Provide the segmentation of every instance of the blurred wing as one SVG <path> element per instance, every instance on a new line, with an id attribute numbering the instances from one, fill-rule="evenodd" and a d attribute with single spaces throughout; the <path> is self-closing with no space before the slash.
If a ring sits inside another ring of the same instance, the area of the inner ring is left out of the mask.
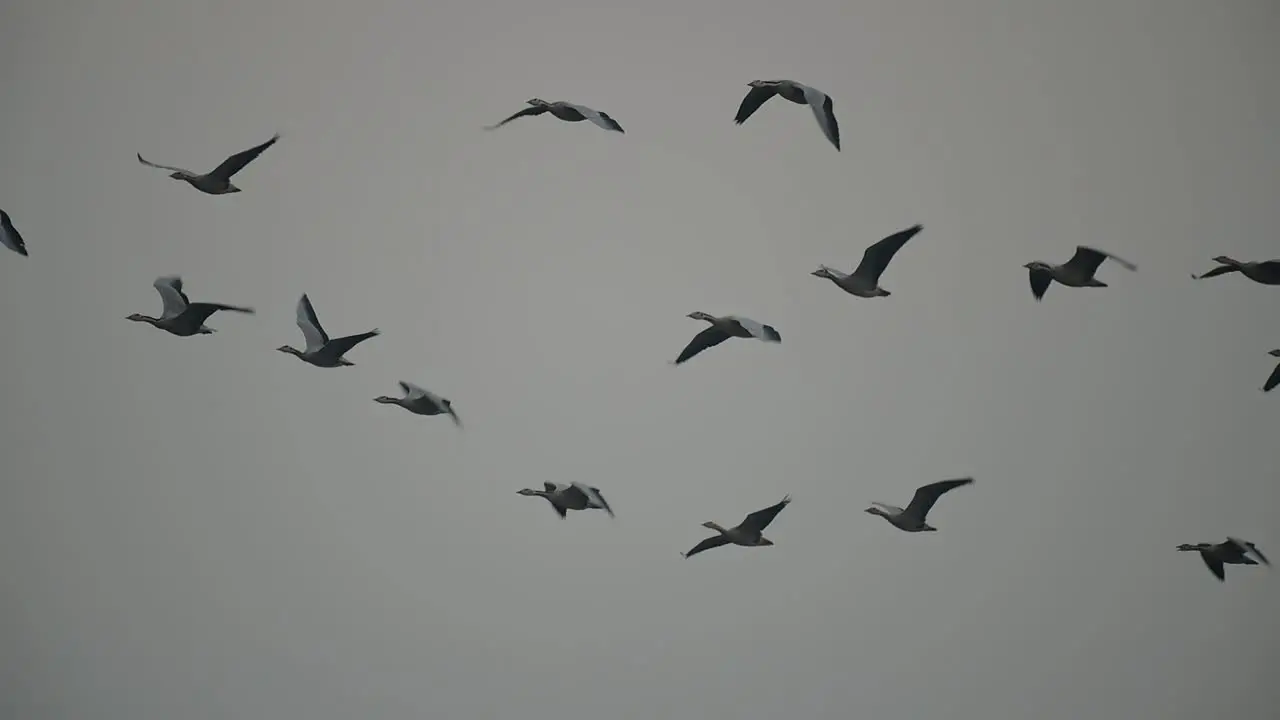
<path id="1" fill-rule="evenodd" d="M 571 484 L 585 495 L 588 501 L 589 507 L 599 508 L 605 510 L 612 518 L 615 515 L 603 497 L 598 488 L 592 487 L 576 481 Z"/>
<path id="2" fill-rule="evenodd" d="M 710 549 L 716 548 L 730 543 L 728 539 L 725 535 L 717 533 L 717 535 L 704 539 L 688 551 L 684 553 L 682 553 L 683 557 L 687 558 Z"/>
<path id="3" fill-rule="evenodd" d="M 791 496 L 787 495 L 778 503 L 774 505 L 747 515 L 739 527 L 745 531 L 758 533 L 762 531 L 772 522 L 779 512 L 791 502 Z"/>
<path id="4" fill-rule="evenodd" d="M 303 334 L 306 342 L 306 350 L 309 352 L 317 350 L 329 343 L 329 337 L 320 324 L 307 294 L 304 293 L 300 298 L 296 310 L 296 322 Z"/>
<path id="5" fill-rule="evenodd" d="M 280 137 L 278 133 L 269 140 L 261 144 L 230 156 L 208 175 L 228 179 L 259 156 L 265 150 L 277 142 Z"/>
<path id="6" fill-rule="evenodd" d="M 1263 389 L 1264 392 L 1268 392 L 1275 388 L 1278 385 L 1280 385 L 1280 363 L 1274 369 L 1264 384 Z"/>
<path id="7" fill-rule="evenodd" d="M 535 116 L 549 111 L 545 106 L 529 106 L 513 114 L 495 125 L 486 126 L 484 129 L 489 130 L 494 130 L 501 127 L 515 119 L 526 116 Z"/>
<path id="8" fill-rule="evenodd" d="M 763 87 L 753 87 L 746 95 L 741 103 L 734 120 L 735 124 L 742 124 L 765 102 L 776 94 L 776 87 L 770 86 Z"/>
<path id="9" fill-rule="evenodd" d="M 908 241 L 922 230 L 922 225 L 918 224 L 888 236 L 867 248 L 859 265 L 852 273 L 874 282 L 878 281 L 881 275 L 895 255 Z"/>
<path id="10" fill-rule="evenodd" d="M 428 396 L 428 392 L 424 389 L 412 383 L 404 381 L 399 381 L 399 384 L 406 396 L 410 398 L 416 398 Z"/>
<path id="11" fill-rule="evenodd" d="M 1203 560 L 1206 565 L 1217 579 L 1221 581 L 1225 581 L 1225 572 L 1223 563 L 1209 552 L 1201 551 L 1200 554 Z"/>
<path id="12" fill-rule="evenodd" d="M 912 500 L 906 509 L 907 513 L 923 521 L 940 496 L 951 490 L 974 482 L 973 478 L 960 478 L 940 481 L 923 486 L 917 489 Z"/>
<path id="13" fill-rule="evenodd" d="M 813 112 L 816 119 L 823 133 L 839 152 L 840 149 L 840 141 L 838 124 L 833 111 L 833 101 L 829 96 L 814 88 L 802 85 L 804 95 Z"/>
<path id="14" fill-rule="evenodd" d="M 1029 277 L 1031 289 L 1036 300 L 1041 301 L 1052 281 L 1052 275 L 1048 271 L 1036 269 L 1029 270 Z"/>
<path id="15" fill-rule="evenodd" d="M 1087 276 L 1092 275 L 1105 259 L 1111 259 L 1122 266 L 1131 271 L 1136 271 L 1136 265 L 1111 253 L 1087 246 L 1079 245 L 1073 257 L 1067 262 L 1066 266 Z"/>
<path id="16" fill-rule="evenodd" d="M 183 285 L 180 276 L 165 276 L 157 278 L 152 285 L 161 296 L 163 304 L 162 319 L 175 317 L 183 313 L 189 307 L 189 300 L 182 289 Z"/>
<path id="17" fill-rule="evenodd" d="M 181 168 L 157 164 L 145 159 L 138 152 L 137 157 L 140 163 L 151 167 L 183 173 L 187 175 L 197 175 L 191 171 Z"/>
<path id="18" fill-rule="evenodd" d="M 729 339 L 729 335 L 713 325 L 698 333 L 684 349 L 675 361 L 677 365 L 683 363 L 706 349 L 713 347 Z"/>

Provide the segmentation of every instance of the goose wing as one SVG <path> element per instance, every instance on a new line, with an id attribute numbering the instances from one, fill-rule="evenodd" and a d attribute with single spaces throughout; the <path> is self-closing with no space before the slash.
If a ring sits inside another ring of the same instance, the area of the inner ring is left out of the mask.
<path id="1" fill-rule="evenodd" d="M 908 241 L 922 230 L 922 225 L 918 224 L 890 235 L 873 244 L 866 249 L 860 264 L 852 273 L 873 282 L 878 282 L 879 278 L 895 255 Z"/>
<path id="2" fill-rule="evenodd" d="M 1239 271 L 1239 268 L 1231 265 L 1221 265 L 1219 266 L 1199 275 L 1193 273 L 1191 277 L 1194 279 L 1205 279 L 1214 277 L 1220 275 Z"/>
<path id="3" fill-rule="evenodd" d="M 603 509 L 613 518 L 614 514 L 606 500 L 597 488 L 575 481 L 571 485 L 584 495 L 587 500 L 588 506 Z"/>
<path id="4" fill-rule="evenodd" d="M 735 124 L 742 124 L 764 103 L 778 93 L 775 85 L 766 85 L 764 86 L 753 86 L 742 101 L 734 119 Z"/>
<path id="5" fill-rule="evenodd" d="M 335 357 L 340 358 L 358 344 L 370 338 L 380 335 L 380 329 L 375 329 L 364 333 L 332 339 L 328 341 L 327 346 L 335 353 Z"/>
<path id="6" fill-rule="evenodd" d="M 277 132 L 269 140 L 261 144 L 229 156 L 208 175 L 228 180 L 234 175 L 255 159 L 268 148 L 277 142 L 280 136 Z"/>
<path id="7" fill-rule="evenodd" d="M 697 544 L 687 552 L 682 553 L 683 557 L 688 558 L 699 553 L 725 545 L 731 541 L 723 534 L 718 533 L 715 535 L 704 539 Z"/>
<path id="8" fill-rule="evenodd" d="M 736 322 L 745 330 L 755 338 L 768 342 L 781 342 L 781 337 L 777 330 L 769 325 L 760 323 L 751 319 L 740 316 L 727 316 L 727 318 Z"/>
<path id="9" fill-rule="evenodd" d="M 145 159 L 138 152 L 137 157 L 139 162 L 150 167 L 173 171 L 192 176 L 198 175 L 197 174 L 183 168 L 158 164 Z"/>
<path id="10" fill-rule="evenodd" d="M 162 319 L 172 318 L 182 314 L 190 304 L 189 299 L 183 291 L 183 282 L 180 276 L 163 276 L 158 278 L 153 282 L 153 286 L 161 296 L 163 304 Z"/>
<path id="11" fill-rule="evenodd" d="M 414 399 L 427 396 L 428 392 L 424 389 L 412 383 L 404 381 L 399 381 L 399 384 L 407 398 Z"/>
<path id="12" fill-rule="evenodd" d="M 208 303 L 201 302 L 197 303 L 189 303 L 185 312 L 193 316 L 193 320 L 198 320 L 201 324 L 213 314 L 219 311 L 226 311 L 235 312 L 243 314 L 256 314 L 253 308 L 229 305 L 217 303 Z"/>
<path id="13" fill-rule="evenodd" d="M 824 93 L 814 88 L 804 85 L 800 85 L 807 101 L 813 112 L 819 126 L 826 137 L 835 147 L 839 152 L 840 146 L 839 127 L 833 111 L 833 100 Z"/>
<path id="14" fill-rule="evenodd" d="M 516 119 L 521 117 L 538 115 L 548 112 L 547 106 L 538 105 L 527 107 L 513 114 L 496 124 L 487 126 L 483 129 L 490 130 L 495 130 Z"/>
<path id="15" fill-rule="evenodd" d="M 1136 265 L 1111 253 L 1088 246 L 1078 245 L 1075 254 L 1064 266 L 1074 271 L 1079 272 L 1086 276 L 1092 276 L 1104 260 L 1111 259 L 1131 271 L 1137 271 Z"/>
<path id="16" fill-rule="evenodd" d="M 767 508 L 750 513 L 739 526 L 741 530 L 754 533 L 760 533 L 772 522 L 779 512 L 791 502 L 791 495 L 786 495 L 780 502 Z"/>
<path id="17" fill-rule="evenodd" d="M 1263 392 L 1269 392 L 1274 389 L 1277 385 L 1280 385 L 1280 363 L 1273 370 L 1262 387 Z"/>
<path id="18" fill-rule="evenodd" d="M 11 250 L 23 256 L 28 256 L 28 252 L 23 238 L 14 226 L 8 213 L 0 208 L 0 243 Z"/>
<path id="19" fill-rule="evenodd" d="M 698 333 L 683 350 L 673 364 L 678 365 L 685 362 L 705 350 L 720 344 L 731 337 L 717 326 L 712 325 Z"/>
<path id="20" fill-rule="evenodd" d="M 941 495 L 951 490 L 974 482 L 973 477 L 945 480 L 925 485 L 917 489 L 905 512 L 923 522 L 928 513 Z"/>
<path id="21" fill-rule="evenodd" d="M 566 102 L 562 102 L 563 106 L 571 108 L 576 111 L 584 117 L 603 129 L 608 130 L 625 133 L 622 127 L 611 117 L 607 113 L 595 110 L 589 107 Z"/>
<path id="22" fill-rule="evenodd" d="M 1030 269 L 1029 276 L 1030 285 L 1033 295 L 1037 301 L 1041 301 L 1047 290 L 1052 282 L 1052 275 L 1049 271 L 1041 269 Z"/>
<path id="23" fill-rule="evenodd" d="M 1219 581 L 1225 581 L 1225 571 L 1223 562 L 1211 551 L 1206 551 L 1202 550 L 1200 554 L 1205 564 Z"/>
<path id="24" fill-rule="evenodd" d="M 1254 554 L 1263 564 L 1270 565 L 1269 561 L 1256 547 L 1253 543 L 1232 537 L 1228 537 L 1228 541 L 1237 546 L 1243 555 L 1250 553 Z"/>
<path id="25" fill-rule="evenodd" d="M 307 352 L 313 352 L 327 345 L 331 340 L 320 324 L 308 295 L 304 292 L 299 299 L 296 310 L 296 322 L 304 336 Z"/>

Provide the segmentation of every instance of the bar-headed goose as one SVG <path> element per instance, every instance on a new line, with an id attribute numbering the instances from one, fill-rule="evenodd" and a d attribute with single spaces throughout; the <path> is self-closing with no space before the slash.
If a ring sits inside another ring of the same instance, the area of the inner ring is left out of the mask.
<path id="1" fill-rule="evenodd" d="M 213 303 L 192 303 L 183 290 L 183 282 L 180 276 L 161 276 L 154 281 L 153 286 L 162 298 L 163 308 L 161 316 L 156 318 L 136 313 L 129 315 L 126 319 L 138 322 L 145 322 L 177 336 L 189 336 L 203 334 L 211 334 L 216 331 L 203 324 L 214 312 L 227 311 L 248 314 L 255 314 L 252 308 Z"/>
<path id="2" fill-rule="evenodd" d="M 895 527 L 908 532 L 936 531 L 937 529 L 927 524 L 926 519 L 929 512 L 940 496 L 953 489 L 974 483 L 973 478 L 968 477 L 935 482 L 918 488 L 906 509 L 877 502 L 871 504 L 876 507 L 867 508 L 865 512 L 883 517 Z"/>
<path id="3" fill-rule="evenodd" d="M 549 112 L 555 117 L 566 122 L 576 122 L 587 120 L 606 130 L 625 133 L 621 125 L 606 113 L 584 106 L 562 101 L 550 102 L 537 98 L 533 98 L 527 101 L 528 107 L 513 114 L 497 124 L 485 127 L 486 130 L 495 130 L 516 119 L 522 117 L 539 115 Z"/>
<path id="4" fill-rule="evenodd" d="M 1192 279 L 1204 279 L 1235 272 L 1239 272 L 1249 279 L 1264 285 L 1280 285 L 1280 260 L 1242 262 L 1226 256 L 1219 256 L 1212 259 L 1220 266 L 1199 275 L 1192 274 Z"/>
<path id="5" fill-rule="evenodd" d="M 1095 274 L 1100 265 L 1107 259 L 1111 259 L 1130 271 L 1137 271 L 1136 265 L 1113 254 L 1095 248 L 1079 245 L 1069 261 L 1058 266 L 1039 261 L 1033 261 L 1023 266 L 1029 270 L 1030 285 L 1034 296 L 1038 302 L 1042 299 L 1050 284 L 1054 281 L 1069 287 L 1107 287 L 1107 284 L 1095 278 Z"/>
<path id="6" fill-rule="evenodd" d="M 788 494 L 778 503 L 767 508 L 751 513 L 736 527 L 727 529 L 714 522 L 704 522 L 702 526 L 714 530 L 719 534 L 703 540 L 682 555 L 687 558 L 707 550 L 729 544 L 751 547 L 760 546 L 770 546 L 774 543 L 762 535 L 763 530 L 770 524 L 781 510 L 791 502 L 791 498 Z"/>
<path id="7" fill-rule="evenodd" d="M 548 501 L 560 517 L 565 518 L 568 510 L 602 509 L 613 518 L 614 513 L 597 488 L 576 481 L 567 485 L 549 482 L 543 482 L 544 490 L 525 488 L 518 491 L 519 495 L 541 497 Z"/>
<path id="8" fill-rule="evenodd" d="M 306 349 L 299 350 L 287 345 L 281 347 L 277 350 L 293 355 L 314 366 L 330 368 L 335 367 L 354 366 L 353 362 L 346 360 L 343 356 L 357 344 L 380 334 L 378 329 L 355 335 L 331 339 L 320 325 L 308 296 L 304 293 L 299 299 L 296 309 L 296 321 L 306 340 Z"/>
<path id="9" fill-rule="evenodd" d="M 12 222 L 10 215 L 0 208 L 0 242 L 6 247 L 18 254 L 24 256 L 29 255 L 23 238 Z"/>
<path id="10" fill-rule="evenodd" d="M 794 103 L 809 105 L 821 130 L 839 152 L 840 146 L 839 127 L 833 111 L 832 99 L 824 93 L 816 89 L 792 80 L 754 80 L 749 83 L 751 89 L 742 101 L 735 117 L 735 123 L 742 124 L 765 102 L 776 94 Z"/>
<path id="11" fill-rule="evenodd" d="M 1206 565 L 1217 579 L 1225 581 L 1225 564 L 1257 565 L 1259 560 L 1264 565 L 1270 566 L 1270 562 L 1253 543 L 1229 537 L 1224 542 L 1216 544 L 1212 543 L 1182 544 L 1177 546 L 1177 550 L 1187 552 L 1198 551 Z M 1253 559 L 1250 554 L 1258 559 Z"/>
<path id="12" fill-rule="evenodd" d="M 781 337 L 777 330 L 769 325 L 762 324 L 748 318 L 733 315 L 717 317 L 698 310 L 686 316 L 690 318 L 707 321 L 712 325 L 698 333 L 680 354 L 673 364 L 678 365 L 688 360 L 704 350 L 717 345 L 732 337 L 753 338 L 767 342 L 780 343 Z"/>
<path id="13" fill-rule="evenodd" d="M 379 403 L 397 405 L 415 414 L 429 416 L 448 414 L 458 428 L 462 426 L 460 419 L 454 410 L 451 401 L 411 383 L 399 381 L 400 386 L 405 395 L 399 398 L 388 396 L 380 396 L 373 399 Z"/>
<path id="14" fill-rule="evenodd" d="M 205 174 L 200 174 L 181 168 L 157 164 L 143 158 L 140 153 L 136 155 L 140 163 L 152 167 L 172 171 L 168 177 L 186 182 L 196 189 L 207 194 L 217 195 L 241 192 L 241 189 L 230 183 L 230 178 L 259 156 L 264 151 L 276 142 L 280 137 L 278 133 L 269 140 L 261 144 L 230 156 L 213 170 Z"/>
<path id="15" fill-rule="evenodd" d="M 866 248 L 862 260 L 852 274 L 846 274 L 823 265 L 811 274 L 815 276 L 829 279 L 842 289 L 855 296 L 867 298 L 888 296 L 892 293 L 879 286 L 879 279 L 895 255 L 908 241 L 922 230 L 922 225 L 918 224 L 888 236 Z"/>

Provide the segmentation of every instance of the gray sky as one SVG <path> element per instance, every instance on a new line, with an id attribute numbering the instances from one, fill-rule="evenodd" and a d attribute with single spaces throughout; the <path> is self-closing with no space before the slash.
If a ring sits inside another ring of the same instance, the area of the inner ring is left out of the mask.
<path id="1" fill-rule="evenodd" d="M 26 237 L 31 258 L 0 252 L 3 483 L 0 492 L 0 715 L 22 719 L 167 720 L 814 718 L 1015 720 L 1263 718 L 1279 703 L 1280 640 L 1264 619 L 1280 605 L 1280 575 L 1232 566 L 1224 585 L 1174 545 L 1239 535 L 1280 556 L 1274 450 L 1280 399 L 1259 392 L 1280 342 L 1275 291 L 1235 276 L 1193 283 L 1213 255 L 1273 258 L 1280 166 L 1279 7 L 1271 0 L 919 0 L 567 2 L 232 0 L 9 1 L 0 11 L 0 202 Z M 193 299 L 255 306 L 257 316 L 214 315 L 215 336 L 177 338 L 123 317 L 160 310 L 154 277 L 181 273 Z M 893 297 L 862 301 L 809 274 L 820 262 L 848 270 L 868 243 L 917 221 L 925 226 L 881 278 Z M 739 128 L 731 117 L 753 78 L 802 80 L 833 96 L 845 151 L 834 152 L 805 108 L 774 100 Z M 318 370 L 273 350 L 300 341 L 293 305 L 304 290 L 335 337 L 378 327 L 385 333 L 351 351 L 354 368 Z M 1024 262 L 1065 260 L 1084 241 L 1138 262 L 1137 274 L 1104 264 L 1102 291 L 1052 287 L 1041 305 L 1031 299 Z M 135 162 L 134 155 L 202 171 L 278 131 L 284 139 L 236 177 L 241 195 L 209 197 Z M 860 511 L 872 500 L 904 504 L 918 484 L 966 474 L 978 480 L 937 504 L 934 534 L 907 535 Z M 742 314 L 778 327 L 782 345 L 732 341 L 676 369 L 667 364 L 703 325 L 684 314 Z M 726 548 L 682 561 L 709 519 L 729 524 L 789 493 L 796 499 L 769 529 L 774 548 Z M 535 96 L 605 109 L 628 130 L 624 136 L 540 116 L 482 132 Z M 515 495 L 546 480 L 598 484 L 618 512 L 555 516 L 544 501 Z M 467 428 L 371 402 L 405 378 L 454 400 Z"/>

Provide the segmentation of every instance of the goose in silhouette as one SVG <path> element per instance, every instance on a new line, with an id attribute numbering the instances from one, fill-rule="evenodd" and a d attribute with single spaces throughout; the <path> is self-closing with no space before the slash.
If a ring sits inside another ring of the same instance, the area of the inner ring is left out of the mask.
<path id="1" fill-rule="evenodd" d="M 1204 279 L 1235 272 L 1239 272 L 1249 279 L 1264 285 L 1280 285 L 1280 260 L 1275 260 L 1251 262 L 1241 262 L 1226 256 L 1219 256 L 1212 259 L 1220 266 L 1199 275 L 1192 274 L 1192 279 Z"/>
<path id="2" fill-rule="evenodd" d="M 381 396 L 374 398 L 375 402 L 386 404 L 398 405 L 414 414 L 428 416 L 443 414 L 448 414 L 458 428 L 462 426 L 460 419 L 454 410 L 451 401 L 411 383 L 399 381 L 400 386 L 405 395 L 401 397 Z"/>
<path id="3" fill-rule="evenodd" d="M 714 530 L 719 534 L 703 540 L 681 556 L 687 558 L 707 550 L 729 544 L 751 547 L 760 546 L 770 546 L 774 543 L 762 535 L 763 530 L 770 524 L 781 510 L 792 501 L 788 494 L 779 503 L 764 509 L 751 513 L 736 527 L 727 529 L 714 522 L 704 522 L 702 526 Z"/>
<path id="4" fill-rule="evenodd" d="M 927 515 L 940 496 L 952 489 L 974 483 L 973 478 L 968 477 L 935 482 L 918 488 L 906 509 L 877 502 L 872 503 L 873 507 L 867 508 L 865 512 L 883 517 L 895 527 L 908 532 L 936 531 L 938 529 L 927 524 L 926 519 Z"/>
<path id="5" fill-rule="evenodd" d="M 742 101 L 735 117 L 735 123 L 741 125 L 765 102 L 776 94 L 794 103 L 809 105 L 822 132 L 839 152 L 840 146 L 839 127 L 833 111 L 832 99 L 819 90 L 792 80 L 754 80 L 749 83 L 750 89 Z"/>
<path id="6" fill-rule="evenodd" d="M 1226 541 L 1216 544 L 1210 543 L 1182 544 L 1177 546 L 1177 550 L 1187 552 L 1198 551 L 1206 565 L 1217 579 L 1225 581 L 1225 564 L 1257 565 L 1259 560 L 1264 565 L 1270 566 L 1270 562 L 1252 543 L 1228 536 Z M 1258 559 L 1253 559 L 1250 554 Z"/>
<path id="7" fill-rule="evenodd" d="M 495 130 L 516 119 L 522 117 L 539 115 L 550 112 L 554 117 L 567 122 L 576 122 L 587 120 L 606 130 L 625 133 L 622 127 L 611 117 L 607 113 L 595 110 L 591 108 L 562 101 L 550 102 L 537 98 L 526 101 L 529 106 L 513 114 L 495 125 L 486 126 L 485 130 Z"/>
<path id="8" fill-rule="evenodd" d="M 575 481 L 568 485 L 549 482 L 544 482 L 544 490 L 526 488 L 518 491 L 519 495 L 542 497 L 546 499 L 561 518 L 565 518 L 568 510 L 604 509 L 612 518 L 614 514 L 598 489 Z"/>
<path id="9" fill-rule="evenodd" d="M 922 225 L 918 224 L 888 236 L 865 249 L 862 260 L 852 274 L 846 274 L 822 264 L 812 275 L 830 280 L 846 292 L 855 296 L 866 298 L 889 296 L 891 293 L 879 286 L 879 279 L 895 255 L 908 241 L 922 230 Z"/>
<path id="10" fill-rule="evenodd" d="M 252 308 L 213 303 L 192 303 L 183 290 L 183 282 L 180 276 L 161 276 L 154 281 L 153 286 L 160 295 L 163 303 L 163 309 L 160 317 L 156 318 L 136 313 L 129 315 L 126 319 L 138 322 L 144 322 L 178 336 L 189 336 L 215 333 L 214 329 L 205 326 L 204 322 L 214 313 L 220 311 L 227 311 L 245 314 L 255 314 Z"/>
<path id="11" fill-rule="evenodd" d="M 1106 259 L 1111 259 L 1132 272 L 1138 270 L 1136 265 L 1115 255 L 1095 248 L 1079 245 L 1071 259 L 1062 265 L 1052 265 L 1038 260 L 1024 265 L 1029 271 L 1031 289 L 1036 300 L 1040 302 L 1052 281 L 1071 287 L 1107 287 L 1107 283 L 1097 280 L 1094 276 L 1098 268 Z"/>
<path id="12" fill-rule="evenodd" d="M 172 171 L 168 177 L 186 182 L 196 189 L 207 194 L 217 195 L 241 192 L 241 190 L 230 182 L 231 177 L 242 169 L 278 140 L 280 136 L 277 132 L 269 141 L 232 155 L 226 159 L 211 172 L 204 174 L 200 174 L 181 168 L 157 164 L 143 158 L 139 152 L 137 156 L 140 163 L 152 167 Z"/>
<path id="13" fill-rule="evenodd" d="M 325 368 L 353 366 L 353 362 L 346 360 L 343 356 L 359 343 L 381 334 L 378 329 L 355 335 L 331 339 L 320 324 L 308 296 L 304 293 L 299 299 L 296 310 L 297 317 L 296 321 L 306 340 L 306 349 L 299 350 L 287 345 L 278 348 L 279 351 L 291 354 L 312 365 Z"/>
<path id="14" fill-rule="evenodd" d="M 10 215 L 0 208 L 0 241 L 3 245 L 16 253 L 25 257 L 29 255 L 23 238 L 12 222 Z"/>
<path id="15" fill-rule="evenodd" d="M 730 316 L 717 317 L 698 310 L 686 316 L 690 318 L 707 321 L 712 325 L 698 333 L 680 354 L 673 364 L 680 365 L 704 350 L 717 345 L 732 337 L 753 338 L 767 342 L 780 343 L 781 337 L 777 330 L 772 327 L 741 316 Z"/>

